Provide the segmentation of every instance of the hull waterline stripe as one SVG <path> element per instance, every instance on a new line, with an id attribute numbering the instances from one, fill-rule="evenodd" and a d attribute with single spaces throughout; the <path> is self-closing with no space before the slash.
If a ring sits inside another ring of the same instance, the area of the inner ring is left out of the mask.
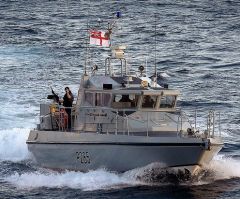
<path id="1" fill-rule="evenodd" d="M 30 144 L 54 144 L 67 145 L 71 144 L 69 145 L 117 145 L 140 146 L 173 146 L 198 146 L 205 147 L 205 143 L 126 143 L 116 142 L 112 143 L 100 142 L 97 143 L 93 142 L 68 142 L 62 143 L 64 142 L 40 142 L 28 141 L 25 143 Z"/>

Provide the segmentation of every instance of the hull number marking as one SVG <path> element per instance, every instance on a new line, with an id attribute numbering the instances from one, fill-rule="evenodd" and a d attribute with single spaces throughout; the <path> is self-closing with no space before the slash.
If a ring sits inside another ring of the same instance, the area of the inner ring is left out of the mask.
<path id="1" fill-rule="evenodd" d="M 76 157 L 78 161 L 82 164 L 90 164 L 90 157 L 88 152 L 76 152 Z"/>

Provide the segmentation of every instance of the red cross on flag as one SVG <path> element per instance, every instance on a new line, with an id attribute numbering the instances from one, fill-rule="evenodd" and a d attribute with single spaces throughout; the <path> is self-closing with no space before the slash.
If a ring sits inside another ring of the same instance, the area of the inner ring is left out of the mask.
<path id="1" fill-rule="evenodd" d="M 94 30 L 90 30 L 90 44 L 95 45 L 97 45 L 105 47 L 109 47 L 110 45 L 110 34 L 107 32 Z"/>

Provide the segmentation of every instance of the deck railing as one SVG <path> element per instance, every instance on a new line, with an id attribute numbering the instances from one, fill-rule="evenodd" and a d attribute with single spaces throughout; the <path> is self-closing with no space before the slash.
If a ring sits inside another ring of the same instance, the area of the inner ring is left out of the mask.
<path id="1" fill-rule="evenodd" d="M 156 136 L 156 133 L 171 133 L 172 136 L 191 137 L 201 136 L 210 137 L 214 137 L 216 132 L 216 113 L 211 110 L 207 116 L 207 124 L 205 129 L 204 133 L 199 133 L 201 129 L 197 129 L 197 111 L 194 115 L 194 128 L 186 113 L 180 110 L 176 110 L 175 112 L 160 112 L 155 110 L 117 109 L 102 107 L 82 107 L 78 109 L 74 107 L 65 107 L 57 105 L 54 110 L 50 111 L 53 130 L 64 131 L 71 131 L 78 132 L 82 131 L 89 132 L 94 132 L 109 134 L 139 135 L 152 136 Z M 218 113 L 218 128 L 219 134 L 221 137 L 220 117 L 220 113 Z M 67 114 L 67 108 L 71 114 Z"/>
<path id="2" fill-rule="evenodd" d="M 198 117 L 199 111 L 198 113 L 196 109 L 194 112 L 194 113 L 187 114 L 186 112 L 182 111 L 180 112 L 185 115 L 186 115 L 186 118 L 194 118 L 194 121 L 192 123 L 189 119 L 189 123 L 191 124 L 194 123 L 194 131 L 197 132 L 203 132 L 205 137 L 212 137 L 217 136 L 221 137 L 221 115 L 220 111 L 210 110 L 205 115 L 202 111 L 201 117 Z M 197 120 L 201 119 L 200 122 Z M 189 115 L 191 116 L 188 116 Z M 194 114 L 194 117 L 193 116 Z"/>

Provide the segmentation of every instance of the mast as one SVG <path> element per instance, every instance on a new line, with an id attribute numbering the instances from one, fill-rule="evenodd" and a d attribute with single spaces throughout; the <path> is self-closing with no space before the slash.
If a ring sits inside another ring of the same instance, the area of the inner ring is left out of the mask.
<path id="1" fill-rule="evenodd" d="M 154 70 L 154 74 L 156 78 L 156 82 L 157 80 L 157 73 L 156 58 L 156 44 L 157 46 L 156 38 L 156 33 L 157 35 L 156 28 L 156 12 L 154 15 L 155 21 L 154 22 L 155 30 L 155 34 L 154 49 L 155 53 L 154 54 L 154 66 L 155 64 Z"/>
<path id="2" fill-rule="evenodd" d="M 88 55 L 89 48 L 88 39 L 86 39 L 86 54 L 85 59 L 84 70 L 84 74 L 86 77 L 87 73 L 87 69 Z M 88 34 L 88 27 L 89 29 L 88 21 L 87 23 L 87 36 Z"/>

